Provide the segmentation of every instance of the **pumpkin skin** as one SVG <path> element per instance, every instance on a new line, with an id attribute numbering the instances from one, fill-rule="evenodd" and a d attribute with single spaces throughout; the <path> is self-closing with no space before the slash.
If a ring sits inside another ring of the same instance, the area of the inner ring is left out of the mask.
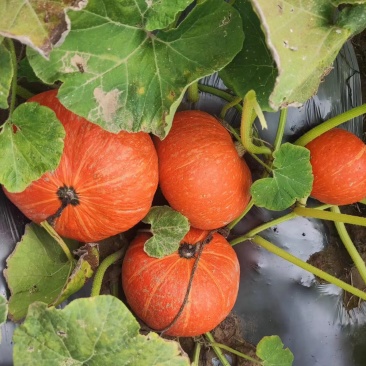
<path id="1" fill-rule="evenodd" d="M 129 133 L 124 131 L 114 134 L 109 132 L 66 109 L 57 99 L 57 90 L 52 90 L 37 95 L 31 98 L 28 102 L 37 102 L 52 109 L 64 126 L 66 133 L 63 152 L 59 166 L 56 170 L 45 174 L 39 179 L 31 183 L 22 193 L 11 193 L 4 190 L 9 199 L 30 219 L 38 223 L 54 215 L 61 205 L 60 199 L 57 192 L 62 187 L 72 187 L 76 192 L 79 202 L 74 204 L 68 204 L 59 217 L 54 220 L 54 228 L 62 236 L 85 242 L 97 241 L 127 230 L 139 222 L 147 213 L 151 206 L 153 197 L 158 185 L 158 166 L 157 155 L 151 137 L 146 133 Z"/>
<path id="2" fill-rule="evenodd" d="M 305 146 L 310 152 L 310 161 L 313 169 L 314 181 L 311 196 L 316 199 L 327 204 L 342 205 L 352 204 L 366 197 L 366 145 L 355 135 L 347 131 L 340 128 L 335 128 L 326 132 L 313 140 Z"/>
<path id="3" fill-rule="evenodd" d="M 164 140 L 154 139 L 159 161 L 159 183 L 164 196 L 172 207 L 187 217 L 193 227 L 205 230 L 211 230 L 224 226 L 240 215 L 246 207 L 250 199 L 250 188 L 252 181 L 250 170 L 244 160 L 239 157 L 229 133 L 217 120 L 206 112 L 189 110 L 176 113 L 173 122 L 172 127 L 168 135 Z"/>
<path id="4" fill-rule="evenodd" d="M 148 256 L 144 251 L 144 244 L 149 237 L 150 233 L 140 233 L 131 244 L 126 253 L 122 267 L 122 283 L 128 304 L 138 317 L 154 330 L 162 330 L 169 325 L 177 314 L 184 300 L 195 258 L 188 259 L 180 256 L 178 251 L 160 259 Z M 203 248 L 193 280 L 188 300 L 181 315 L 171 328 L 164 333 L 173 336 L 190 337 L 200 335 L 213 329 L 229 314 L 233 307 L 238 293 L 240 272 L 238 259 L 234 250 L 222 235 L 215 233 L 211 242 Z M 191 228 L 181 243 L 188 243 L 194 245 L 207 236 L 208 231 Z"/>

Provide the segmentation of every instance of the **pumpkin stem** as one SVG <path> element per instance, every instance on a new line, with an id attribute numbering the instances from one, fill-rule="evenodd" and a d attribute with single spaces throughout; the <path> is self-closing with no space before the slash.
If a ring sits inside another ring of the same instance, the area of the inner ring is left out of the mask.
<path id="1" fill-rule="evenodd" d="M 213 238 L 213 234 L 220 230 L 215 229 L 209 232 L 205 239 L 201 241 L 194 244 L 182 243 L 178 251 L 180 256 L 188 259 L 195 258 L 195 260 L 190 276 L 187 288 L 184 299 L 180 308 L 178 312 L 169 325 L 162 330 L 160 330 L 161 336 L 165 332 L 169 330 L 177 321 L 183 312 L 188 300 L 193 281 L 194 276 L 198 267 L 199 260 L 205 246 L 211 242 Z"/>
<path id="2" fill-rule="evenodd" d="M 64 209 L 70 204 L 73 206 L 76 206 L 80 204 L 79 198 L 77 192 L 76 194 L 76 190 L 71 186 L 69 187 L 65 185 L 63 186 L 58 188 L 57 193 L 57 195 L 60 201 L 61 201 L 61 205 L 55 213 L 47 218 L 47 222 L 51 225 L 53 225 L 56 219 L 60 217 Z"/>

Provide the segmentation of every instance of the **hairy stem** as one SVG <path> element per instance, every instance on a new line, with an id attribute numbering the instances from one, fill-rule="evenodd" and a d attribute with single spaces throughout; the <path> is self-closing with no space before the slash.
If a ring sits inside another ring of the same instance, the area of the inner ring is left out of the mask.
<path id="1" fill-rule="evenodd" d="M 201 84 L 198 84 L 198 89 L 203 92 L 208 93 L 209 93 L 218 97 L 229 102 L 233 101 L 236 97 L 231 94 L 220 89 L 214 87 Z M 242 107 L 238 104 L 234 106 L 241 114 L 242 111 Z"/>
<path id="2" fill-rule="evenodd" d="M 251 357 L 236 350 L 230 347 L 220 343 L 214 342 L 211 343 L 211 347 L 212 346 L 218 347 L 227 351 L 240 357 L 252 362 L 260 365 L 263 365 L 263 363 Z"/>
<path id="3" fill-rule="evenodd" d="M 122 258 L 128 246 L 124 246 L 124 247 L 118 250 L 117 252 L 113 253 L 105 258 L 99 266 L 96 272 L 95 271 L 95 276 L 93 282 L 91 293 L 91 296 L 97 296 L 100 294 L 102 283 L 106 270 L 113 264 L 117 261 Z"/>
<path id="4" fill-rule="evenodd" d="M 220 118 L 223 119 L 224 119 L 226 114 L 229 109 L 239 104 L 242 100 L 242 98 L 240 97 L 235 97 L 233 100 L 225 105 L 224 106 L 221 111 L 220 114 Z"/>
<path id="5" fill-rule="evenodd" d="M 199 100 L 199 94 L 198 83 L 197 81 L 188 86 L 187 93 L 187 97 L 189 102 L 193 103 L 197 103 Z"/>
<path id="6" fill-rule="evenodd" d="M 341 222 L 349 224 L 357 225 L 362 226 L 366 226 L 366 218 L 345 214 L 340 214 L 342 213 L 324 211 L 316 209 L 297 206 L 293 209 L 295 213 L 300 216 L 309 217 L 326 220 L 337 222 Z"/>
<path id="7" fill-rule="evenodd" d="M 70 250 L 64 241 L 50 224 L 46 221 L 42 221 L 40 224 L 48 233 L 48 234 L 52 236 L 60 246 L 68 259 L 71 262 L 75 262 L 75 260 Z"/>
<path id="8" fill-rule="evenodd" d="M 275 139 L 274 144 L 274 151 L 276 151 L 280 148 L 282 141 L 286 124 L 287 118 L 288 110 L 289 109 L 285 108 L 281 110 L 280 115 L 279 123 Z"/>
<path id="9" fill-rule="evenodd" d="M 271 149 L 266 146 L 258 146 L 254 144 L 252 139 L 253 123 L 257 115 L 259 118 L 258 112 L 262 113 L 258 105 L 254 91 L 249 91 L 246 95 L 244 99 L 242 116 L 241 117 L 241 135 L 242 143 L 245 149 L 249 152 L 255 154 L 263 154 L 272 155 Z"/>
<path id="10" fill-rule="evenodd" d="M 274 254 L 309 272 L 318 277 L 330 283 L 335 285 L 352 294 L 366 301 L 366 293 L 327 273 L 307 263 L 287 252 L 261 237 L 257 235 L 251 239 L 253 242 L 269 251 Z"/>
<path id="11" fill-rule="evenodd" d="M 195 344 L 191 366 L 199 366 L 199 361 L 201 349 L 202 347 L 200 341 L 195 341 Z"/>
<path id="12" fill-rule="evenodd" d="M 16 94 L 26 100 L 34 96 L 34 94 L 29 91 L 25 88 L 19 85 L 17 85 Z"/>
<path id="13" fill-rule="evenodd" d="M 366 266 L 364 261 L 357 250 L 353 242 L 348 233 L 344 223 L 340 222 L 335 222 L 335 226 L 340 237 L 346 249 L 353 261 L 355 265 L 358 270 L 361 277 L 366 284 Z M 332 206 L 331 211 L 336 213 L 340 213 L 340 210 L 338 206 Z"/>
<path id="14" fill-rule="evenodd" d="M 214 338 L 210 332 L 207 332 L 206 334 L 205 332 L 205 336 L 210 343 L 212 347 L 212 348 L 223 366 L 230 366 L 230 364 L 221 350 L 221 348 L 213 344 L 215 344 L 216 343 Z"/>
<path id="15" fill-rule="evenodd" d="M 366 104 L 361 105 L 350 110 L 336 116 L 324 122 L 313 128 L 298 139 L 293 144 L 300 146 L 305 146 L 311 141 L 317 137 L 333 128 L 338 126 L 341 124 L 359 116 L 366 113 Z"/>

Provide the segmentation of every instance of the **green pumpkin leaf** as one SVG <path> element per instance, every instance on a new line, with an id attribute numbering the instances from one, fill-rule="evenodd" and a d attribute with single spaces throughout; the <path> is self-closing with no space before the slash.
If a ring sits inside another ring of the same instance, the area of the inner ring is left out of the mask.
<path id="1" fill-rule="evenodd" d="M 338 12 L 337 6 L 328 0 L 310 0 L 306 1 L 290 0 L 282 2 L 263 0 L 251 0 L 255 10 L 261 21 L 266 37 L 267 44 L 277 65 L 279 74 L 269 101 L 270 106 L 274 109 L 303 103 L 315 94 L 322 79 L 331 69 L 332 64 L 342 46 L 353 34 L 366 26 L 366 5 L 359 5 L 356 13 L 344 9 L 335 21 Z"/>
<path id="2" fill-rule="evenodd" d="M 313 181 L 312 168 L 310 162 L 310 153 L 308 149 L 288 143 L 284 143 L 274 155 L 273 170 L 273 177 L 259 179 L 252 184 L 251 191 L 252 196 L 255 205 L 269 209 L 279 211 L 284 210 L 294 204 L 297 199 L 301 199 L 310 195 Z"/>
<path id="3" fill-rule="evenodd" d="M 184 10 L 187 6 L 193 2 L 193 0 L 161 0 L 159 1 L 146 1 L 146 6 L 147 6 L 145 15 L 146 19 L 146 30 L 151 31 L 165 28 L 172 23 L 180 12 Z"/>
<path id="4" fill-rule="evenodd" d="M 73 294 L 83 287 L 86 283 L 93 275 L 99 264 L 99 255 L 98 244 L 94 243 L 88 243 L 74 251 L 79 257 L 78 261 L 76 265 L 68 279 L 66 284 L 62 290 L 57 298 L 52 303 L 52 305 L 57 306 Z"/>
<path id="5" fill-rule="evenodd" d="M 269 104 L 269 97 L 273 90 L 278 72 L 272 56 L 265 42 L 265 37 L 258 17 L 254 11 L 250 0 L 236 0 L 233 5 L 239 12 L 241 16 L 245 38 L 242 50 L 236 55 L 232 62 L 219 72 L 219 74 L 226 86 L 230 88 L 235 94 L 244 98 L 248 91 L 255 90 L 258 102 L 263 110 L 268 111 L 273 111 Z"/>
<path id="6" fill-rule="evenodd" d="M 6 322 L 8 311 L 8 306 L 6 298 L 2 295 L 0 295 L 0 343 L 1 341 L 1 334 L 2 334 L 1 330 L 1 326 Z"/>
<path id="7" fill-rule="evenodd" d="M 263 360 L 263 366 L 292 366 L 294 359 L 292 352 L 288 348 L 284 349 L 284 345 L 281 340 L 278 336 L 264 336 L 260 341 L 257 346 L 256 353 L 259 358 Z"/>
<path id="8" fill-rule="evenodd" d="M 151 231 L 153 235 L 151 238 L 146 241 L 144 248 L 145 252 L 150 256 L 160 258 L 175 252 L 179 247 L 180 242 L 188 232 L 190 227 L 188 219 L 178 212 L 167 206 L 156 206 L 151 208 L 146 217 L 142 220 L 143 222 L 151 225 Z"/>
<path id="9" fill-rule="evenodd" d="M 50 170 L 56 169 L 60 161 L 64 145 L 65 130 L 53 111 L 47 107 L 41 106 L 37 103 L 24 103 L 14 110 L 11 119 L 6 122 L 0 129 L 0 181 L 9 192 L 18 192 L 22 191 L 33 181 L 40 178 L 44 173 Z"/>
<path id="10" fill-rule="evenodd" d="M 70 27 L 70 22 L 66 14 L 67 9 L 71 9 L 78 10 L 85 6 L 86 0 L 70 1 L 72 0 L 34 0 L 30 1 L 18 0 L 2 0 L 0 3 L 0 36 L 10 37 L 32 47 L 43 56 L 46 58 L 56 43 L 60 44 L 69 31 Z"/>
<path id="11" fill-rule="evenodd" d="M 36 301 L 41 301 L 51 305 L 57 299 L 74 267 L 73 263 L 69 261 L 59 245 L 56 242 L 44 229 L 33 223 L 26 226 L 25 233 L 13 252 L 7 259 L 7 267 L 4 271 L 4 275 L 11 293 L 9 301 L 9 316 L 12 320 L 17 321 L 21 320 L 26 314 L 29 305 Z"/>
<path id="12" fill-rule="evenodd" d="M 4 45 L 0 42 L 0 63 L 1 67 L 0 78 L 0 109 L 8 109 L 8 98 L 10 91 L 11 83 L 13 76 L 13 66 L 10 53 Z"/>
<path id="13" fill-rule="evenodd" d="M 103 295 L 90 298 L 76 299 L 61 310 L 53 308 L 47 308 L 46 304 L 37 302 L 31 305 L 26 320 L 14 331 L 14 366 L 54 366 L 58 365 L 121 366 L 127 365 L 150 366 L 190 366 L 189 358 L 181 354 L 179 344 L 174 341 L 168 341 L 161 338 L 155 333 L 150 333 L 145 336 L 139 334 L 139 324 L 124 304 L 118 299 L 109 295 Z"/>
<path id="14" fill-rule="evenodd" d="M 242 47 L 243 35 L 240 16 L 234 8 L 222 0 L 207 0 L 195 6 L 177 28 L 152 32 L 150 28 L 168 24 L 176 12 L 175 5 L 179 4 L 178 10 L 187 4 L 186 0 L 175 1 L 139 0 L 132 2 L 128 0 L 90 0 L 83 11 L 69 13 L 72 24 L 72 29 L 62 46 L 52 50 L 49 62 L 30 49 L 26 53 L 35 72 L 44 82 L 53 83 L 59 79 L 63 82 L 57 96 L 66 108 L 112 132 L 117 132 L 121 130 L 151 132 L 163 138 L 169 132 L 174 114 L 188 86 L 197 80 L 221 69 L 230 62 Z M 168 21 L 158 20 L 162 14 L 169 14 Z"/>

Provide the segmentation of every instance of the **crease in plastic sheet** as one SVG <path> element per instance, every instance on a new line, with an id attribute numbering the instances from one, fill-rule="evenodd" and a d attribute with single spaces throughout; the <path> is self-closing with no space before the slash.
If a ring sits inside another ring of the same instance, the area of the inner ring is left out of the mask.
<path id="1" fill-rule="evenodd" d="M 243 335 L 246 340 L 255 344 L 265 335 L 279 335 L 286 346 L 290 348 L 295 357 L 294 366 L 366 366 L 366 306 L 364 302 L 357 308 L 347 311 L 343 304 L 343 291 L 336 286 L 329 284 L 320 284 L 312 274 L 259 247 L 248 241 L 235 246 L 241 266 L 241 280 L 238 298 L 234 310 L 243 320 Z M 333 69 L 320 85 L 317 94 L 299 108 L 289 107 L 283 141 L 291 142 L 316 125 L 354 107 L 362 104 L 361 84 L 358 66 L 353 47 L 348 42 L 342 49 L 334 63 Z M 312 254 L 322 251 L 328 244 L 327 228 L 322 221 L 314 219 L 297 218 L 260 233 L 263 237 L 306 262 Z M 261 223 L 271 220 L 283 214 L 254 207 L 249 213 L 233 230 L 232 235 L 239 236 Z M 221 98 L 202 92 L 199 102 L 192 105 L 187 102 L 182 108 L 199 109 L 218 116 L 225 102 Z M 270 143 L 274 141 L 280 112 L 264 113 L 268 124 L 268 130 L 262 130 L 258 122 L 256 126 L 262 138 Z M 362 137 L 363 125 L 361 115 L 340 126 Z M 240 120 L 238 113 L 232 108 L 224 118 L 234 126 L 239 126 Z M 206 79 L 203 83 L 225 90 L 225 86 L 216 75 Z"/>

